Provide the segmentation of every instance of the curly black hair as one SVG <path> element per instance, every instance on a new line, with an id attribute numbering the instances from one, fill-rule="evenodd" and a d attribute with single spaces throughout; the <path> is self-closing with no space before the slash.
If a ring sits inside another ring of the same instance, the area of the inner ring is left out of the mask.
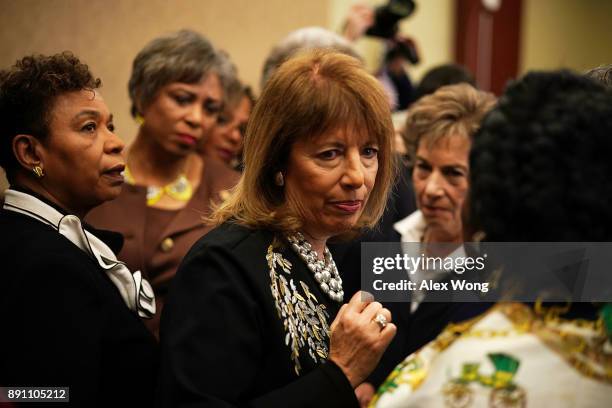
<path id="1" fill-rule="evenodd" d="M 531 73 L 508 87 L 496 108 L 487 115 L 475 137 L 470 157 L 471 179 L 470 205 L 472 221 L 485 232 L 487 241 L 612 241 L 612 161 L 610 157 L 612 150 L 612 93 L 593 81 L 566 71 L 548 73 L 540 72 Z"/>
<path id="2" fill-rule="evenodd" d="M 9 69 L 0 71 L 0 165 L 6 172 L 9 182 L 11 182 L 18 165 L 12 149 L 12 142 L 14 137 L 19 134 L 28 134 L 43 140 L 47 137 L 51 111 L 56 98 L 60 95 L 65 93 L 87 89 L 91 90 L 101 87 L 101 80 L 94 78 L 87 65 L 83 63 L 69 51 L 50 56 L 38 55 L 27 56 L 17 61 L 15 65 Z"/>

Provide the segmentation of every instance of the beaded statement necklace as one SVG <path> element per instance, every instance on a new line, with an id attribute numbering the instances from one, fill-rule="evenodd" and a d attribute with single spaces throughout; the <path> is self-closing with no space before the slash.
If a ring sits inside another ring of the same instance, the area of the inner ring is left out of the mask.
<path id="1" fill-rule="evenodd" d="M 342 280 L 339 275 L 336 265 L 327 247 L 325 247 L 324 254 L 324 260 L 319 260 L 317 252 L 313 250 L 311 245 L 304 237 L 301 232 L 296 232 L 286 237 L 292 248 L 307 265 L 309 270 L 313 273 L 315 279 L 319 284 L 322 291 L 331 299 L 340 303 L 343 301 L 344 293 L 342 287 Z"/>
<path id="2" fill-rule="evenodd" d="M 165 195 L 179 201 L 186 202 L 190 200 L 193 194 L 193 188 L 191 184 L 184 173 L 181 173 L 174 181 L 162 187 L 152 186 L 147 186 L 147 192 L 146 196 L 147 200 L 147 206 L 152 206 L 155 204 Z M 124 172 L 124 178 L 127 183 L 132 185 L 136 184 L 134 178 L 126 165 Z"/>

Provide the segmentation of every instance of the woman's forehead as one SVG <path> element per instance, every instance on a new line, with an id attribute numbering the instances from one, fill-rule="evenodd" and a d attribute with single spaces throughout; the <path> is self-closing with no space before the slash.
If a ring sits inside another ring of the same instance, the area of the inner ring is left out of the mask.
<path id="1" fill-rule="evenodd" d="M 331 128 L 319 134 L 312 137 L 312 141 L 319 144 L 333 141 L 337 141 L 347 143 L 354 143 L 358 144 L 373 143 L 377 142 L 376 138 L 366 127 L 353 124 L 342 124 Z"/>
<path id="2" fill-rule="evenodd" d="M 98 111 L 104 114 L 109 114 L 107 106 L 101 94 L 95 90 L 84 90 L 68 92 L 58 95 L 55 99 L 52 109 L 52 115 L 54 118 L 60 116 L 66 116 L 66 119 L 82 111 Z"/>
<path id="3" fill-rule="evenodd" d="M 418 148 L 419 150 L 424 149 L 429 151 L 434 150 L 458 150 L 462 151 L 468 149 L 471 145 L 471 141 L 469 137 L 460 133 L 452 133 L 448 134 L 432 134 L 426 135 L 419 140 Z"/>

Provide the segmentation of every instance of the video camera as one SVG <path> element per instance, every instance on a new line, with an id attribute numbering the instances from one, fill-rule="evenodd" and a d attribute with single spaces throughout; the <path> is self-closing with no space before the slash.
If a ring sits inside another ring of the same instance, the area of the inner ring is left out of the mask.
<path id="1" fill-rule="evenodd" d="M 373 25 L 364 33 L 369 36 L 373 36 L 388 39 L 392 39 L 396 34 L 398 30 L 398 22 L 402 19 L 407 17 L 412 14 L 416 6 L 413 0 L 390 0 L 386 5 L 380 6 L 375 9 L 375 20 Z"/>
<path id="2" fill-rule="evenodd" d="M 386 5 L 380 6 L 375 9 L 375 20 L 373 25 L 366 31 L 365 35 L 388 39 L 390 42 L 389 48 L 387 52 L 386 61 L 399 56 L 414 64 L 419 63 L 419 56 L 415 45 L 413 41 L 407 38 L 397 35 L 399 21 L 409 16 L 414 12 L 416 5 L 413 0 L 390 0 Z"/>

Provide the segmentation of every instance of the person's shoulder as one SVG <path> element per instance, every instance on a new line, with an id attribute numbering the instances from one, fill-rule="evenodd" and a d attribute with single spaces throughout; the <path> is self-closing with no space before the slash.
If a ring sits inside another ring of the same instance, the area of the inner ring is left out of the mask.
<path id="1" fill-rule="evenodd" d="M 239 286 L 248 281 L 261 283 L 263 277 L 268 275 L 261 272 L 267 268 L 267 252 L 274 239 L 273 232 L 259 229 L 253 229 L 231 222 L 225 222 L 212 230 L 198 240 L 183 258 L 173 282 L 174 287 L 180 287 L 184 290 L 191 290 L 190 286 L 204 284 L 210 289 L 214 282 L 230 281 Z"/>
<path id="2" fill-rule="evenodd" d="M 270 232 L 264 230 L 251 228 L 244 226 L 232 221 L 227 221 L 213 229 L 203 236 L 194 246 L 194 248 L 222 248 L 230 252 L 241 252 L 244 247 L 253 244 L 265 245 L 265 243 L 271 241 L 272 235 Z"/>
<path id="3" fill-rule="evenodd" d="M 268 249 L 274 241 L 274 233 L 267 230 L 250 228 L 231 221 L 227 221 L 213 229 L 198 240 L 191 248 L 183 259 L 180 269 L 185 269 L 187 264 L 190 268 L 200 268 L 205 265 L 222 264 L 227 268 L 249 270 L 254 268 L 258 269 L 267 265 L 266 257 Z"/>
<path id="4" fill-rule="evenodd" d="M 0 228 L 3 244 L 2 248 L 14 248 L 18 250 L 29 251 L 33 251 L 32 253 L 38 255 L 46 253 L 59 255 L 63 254 L 78 253 L 84 252 L 66 238 L 61 235 L 55 228 L 45 223 L 31 217 L 11 211 L 0 210 Z"/>
<path id="5" fill-rule="evenodd" d="M 47 266 L 51 263 L 64 263 L 67 268 L 81 268 L 83 265 L 75 266 L 76 261 L 94 265 L 88 255 L 51 226 L 27 216 L 9 211 L 0 211 L 0 230 L 3 243 L 0 247 L 0 253 L 8 259 L 19 259 L 19 263 L 25 265 L 43 264 Z"/>
<path id="6" fill-rule="evenodd" d="M 40 281 L 67 282 L 83 281 L 89 287 L 92 283 L 91 275 L 97 272 L 95 265 L 86 253 L 60 234 L 52 227 L 29 217 L 7 211 L 0 211 L 0 229 L 3 243 L 0 247 L 0 255 L 5 263 L 7 274 L 3 274 L 3 279 L 35 279 Z"/>
<path id="7" fill-rule="evenodd" d="M 0 210 L 0 229 L 4 243 L 3 248 L 21 248 L 25 250 L 32 249 L 36 249 L 37 253 L 50 251 L 55 252 L 62 243 L 58 232 L 52 227 L 40 221 L 25 215 L 10 211 Z"/>

